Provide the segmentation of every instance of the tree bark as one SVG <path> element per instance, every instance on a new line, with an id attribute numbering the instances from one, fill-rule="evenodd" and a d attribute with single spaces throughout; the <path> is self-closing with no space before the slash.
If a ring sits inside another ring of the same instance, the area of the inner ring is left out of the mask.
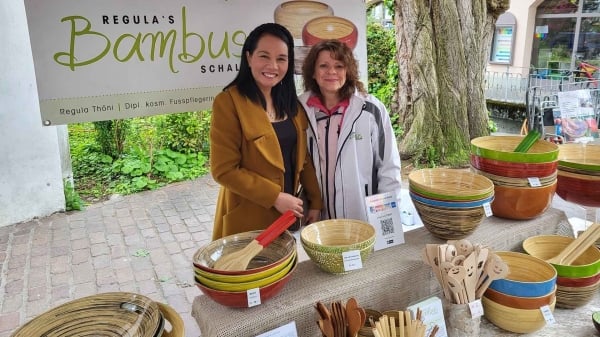
<path id="1" fill-rule="evenodd" d="M 411 158 L 419 161 L 438 162 L 442 164 L 466 164 L 468 160 L 470 139 L 488 134 L 487 124 L 488 120 L 484 91 L 484 77 L 496 20 L 498 16 L 508 8 L 509 0 L 395 0 L 395 12 L 396 38 L 400 70 L 399 75 L 398 100 L 401 119 L 405 132 L 399 144 L 401 154 L 404 159 Z"/>

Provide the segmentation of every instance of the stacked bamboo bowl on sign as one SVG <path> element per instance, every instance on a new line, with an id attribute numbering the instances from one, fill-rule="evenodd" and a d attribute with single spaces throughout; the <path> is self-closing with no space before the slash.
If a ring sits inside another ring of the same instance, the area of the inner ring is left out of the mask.
<path id="1" fill-rule="evenodd" d="M 499 217 L 518 220 L 535 218 L 543 213 L 550 207 L 557 185 L 558 145 L 538 138 L 526 152 L 514 152 L 525 136 L 488 136 L 475 138 L 471 142 L 471 171 L 483 175 L 493 181 L 495 196 L 491 206 L 494 215 Z"/>
<path id="2" fill-rule="evenodd" d="M 559 145 L 557 194 L 564 200 L 591 207 L 600 207 L 600 144 L 573 143 Z"/>
<path id="3" fill-rule="evenodd" d="M 483 176 L 464 170 L 440 168 L 413 170 L 409 175 L 409 195 L 426 229 L 435 236 L 442 239 L 461 239 L 472 233 L 479 225 L 486 216 L 485 208 L 494 198 L 494 186 L 491 180 Z"/>

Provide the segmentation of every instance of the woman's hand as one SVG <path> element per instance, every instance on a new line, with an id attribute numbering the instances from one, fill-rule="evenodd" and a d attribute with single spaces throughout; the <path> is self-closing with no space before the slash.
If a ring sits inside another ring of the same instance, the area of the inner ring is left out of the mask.
<path id="1" fill-rule="evenodd" d="M 279 212 L 283 214 L 285 212 L 289 210 L 293 211 L 294 215 L 298 218 L 303 218 L 303 200 L 292 195 L 287 193 L 280 192 L 275 202 L 274 206 Z"/>

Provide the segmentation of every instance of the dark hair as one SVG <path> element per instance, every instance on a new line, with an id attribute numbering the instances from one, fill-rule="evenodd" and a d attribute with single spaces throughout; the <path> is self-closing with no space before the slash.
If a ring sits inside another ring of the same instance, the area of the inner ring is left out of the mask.
<path id="1" fill-rule="evenodd" d="M 266 23 L 258 26 L 248 35 L 244 43 L 241 54 L 240 69 L 238 73 L 232 82 L 225 86 L 224 90 L 236 84 L 241 94 L 266 108 L 266 104 L 265 97 L 259 89 L 253 76 L 250 69 L 246 54 L 251 54 L 256 50 L 259 40 L 265 35 L 271 35 L 282 40 L 288 46 L 288 68 L 284 77 L 280 83 L 273 87 L 271 96 L 276 109 L 278 118 L 284 118 L 285 116 L 294 117 L 297 112 L 297 95 L 294 77 L 294 46 L 292 34 L 284 26 L 275 23 Z"/>
<path id="2" fill-rule="evenodd" d="M 357 89 L 360 93 L 367 94 L 364 86 L 359 77 L 358 63 L 353 54 L 353 50 L 344 43 L 338 40 L 323 40 L 312 46 L 304 61 L 302 69 L 304 86 L 305 90 L 314 92 L 319 98 L 324 99 L 318 84 L 314 77 L 317 59 L 321 51 L 328 51 L 334 59 L 342 62 L 346 69 L 346 80 L 344 85 L 339 91 L 340 98 L 345 99 L 350 98 Z"/>

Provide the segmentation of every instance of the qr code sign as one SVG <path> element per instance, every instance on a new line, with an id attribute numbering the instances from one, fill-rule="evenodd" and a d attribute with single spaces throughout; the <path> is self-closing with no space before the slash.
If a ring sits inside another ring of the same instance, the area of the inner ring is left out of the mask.
<path id="1" fill-rule="evenodd" d="M 380 225 L 382 233 L 383 236 L 387 235 L 394 234 L 394 229 L 393 220 L 390 216 L 390 218 L 382 219 L 380 221 Z"/>

